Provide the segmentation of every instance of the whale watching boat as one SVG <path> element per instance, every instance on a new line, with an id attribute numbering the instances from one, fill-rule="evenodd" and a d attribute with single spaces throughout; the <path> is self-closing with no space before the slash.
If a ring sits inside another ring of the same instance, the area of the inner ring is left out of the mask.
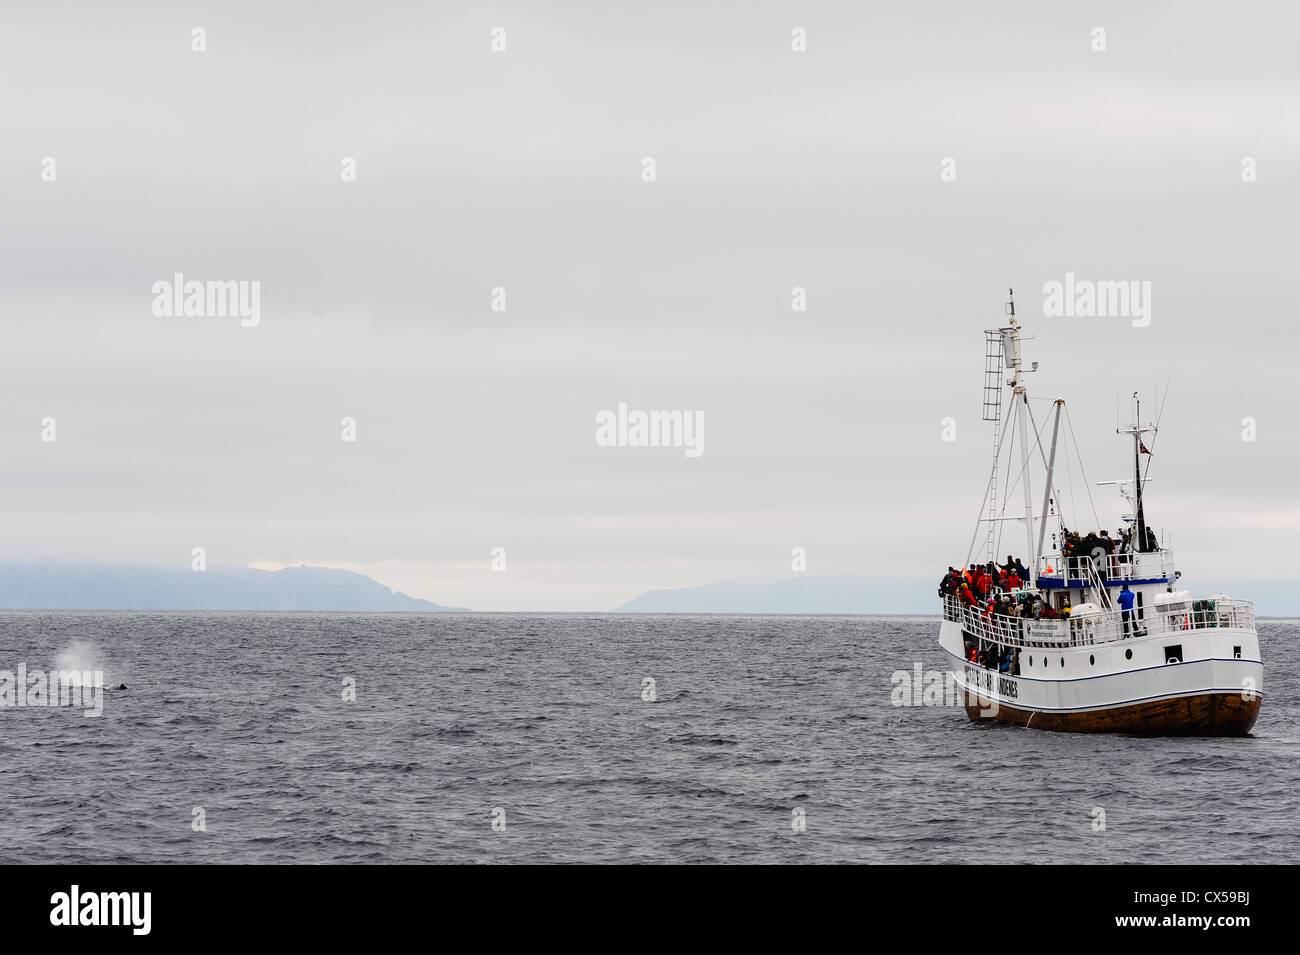
<path id="1" fill-rule="evenodd" d="M 1054 399 L 1039 429 L 1034 420 L 1025 378 L 1039 366 L 1023 367 L 1020 330 L 1011 298 L 1007 325 L 986 331 L 983 419 L 993 424 L 993 466 L 965 565 L 950 569 L 939 588 L 944 607 L 939 640 L 970 720 L 1006 722 L 1043 730 L 1171 735 L 1246 735 L 1254 725 L 1261 707 L 1263 670 L 1252 602 L 1217 593 L 1198 600 L 1179 586 L 1173 552 L 1150 525 L 1144 508 L 1151 456 L 1144 434 L 1154 446 L 1158 423 L 1143 427 L 1135 394 L 1131 426 L 1116 431 L 1132 438 L 1132 478 L 1097 483 L 1116 486 L 1126 503 L 1115 532 L 1069 530 L 1064 520 L 1078 527 L 1076 513 L 1065 514 L 1057 486 L 1063 470 L 1071 485 L 1075 471 L 1068 460 L 1058 467 L 1057 454 L 1063 414 L 1070 428 L 1064 399 Z M 1001 563 L 1003 529 L 1018 543 L 1022 523 L 1027 561 L 1009 556 Z M 1050 438 L 1045 437 L 1048 414 L 1052 419 Z"/>

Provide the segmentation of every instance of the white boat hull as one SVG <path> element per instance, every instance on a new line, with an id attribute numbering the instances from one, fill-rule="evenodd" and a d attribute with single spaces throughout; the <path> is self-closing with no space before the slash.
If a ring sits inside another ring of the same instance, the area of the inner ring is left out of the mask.
<path id="1" fill-rule="evenodd" d="M 1263 670 L 1255 631 L 1236 628 L 1205 628 L 1143 636 L 1094 645 L 1049 649 L 1021 648 L 1019 674 L 998 673 L 965 660 L 961 624 L 944 619 L 939 639 L 972 720 L 992 720 L 1060 731 L 1211 735 L 1245 735 L 1253 727 L 1262 700 Z"/>

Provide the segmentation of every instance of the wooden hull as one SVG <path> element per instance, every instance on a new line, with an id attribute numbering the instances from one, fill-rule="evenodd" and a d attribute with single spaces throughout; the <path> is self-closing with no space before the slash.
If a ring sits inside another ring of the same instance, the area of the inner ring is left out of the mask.
<path id="1" fill-rule="evenodd" d="M 1000 702 L 992 702 L 967 688 L 964 695 L 965 708 L 970 719 L 978 722 L 991 720 L 1051 731 L 1089 733 L 1114 732 L 1144 735 L 1243 736 L 1250 732 L 1259 714 L 1261 698 L 1258 694 L 1248 701 L 1239 693 L 1205 693 L 1104 708 L 1071 712 L 1056 712 L 1022 709 Z"/>

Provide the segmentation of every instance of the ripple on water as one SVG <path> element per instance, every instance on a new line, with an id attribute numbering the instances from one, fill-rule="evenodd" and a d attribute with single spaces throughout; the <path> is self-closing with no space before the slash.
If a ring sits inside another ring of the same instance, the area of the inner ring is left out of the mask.
<path id="1" fill-rule="evenodd" d="M 38 614 L 4 613 L 9 661 L 46 661 L 74 639 L 91 644 L 111 673 L 129 674 L 130 692 L 106 695 L 101 720 L 66 710 L 7 710 L 0 745 L 0 861 L 199 862 L 974 861 L 1010 844 L 1029 862 L 1236 862 L 1290 862 L 1300 838 L 1299 674 L 1289 647 L 1300 634 L 1296 621 L 1260 622 L 1268 669 L 1264 709 L 1253 739 L 1213 740 L 1077 736 L 971 724 L 959 708 L 893 708 L 891 673 L 940 666 L 935 621 L 925 618 L 512 615 Z M 189 829 L 195 807 L 206 810 L 207 833 Z M 644 677 L 656 680 L 656 702 L 641 700 Z M 341 679 L 355 678 L 355 701 L 343 700 Z M 1091 826 L 1098 807 L 1107 814 L 1104 838 Z M 806 831 L 791 830 L 795 809 L 802 810 Z"/>

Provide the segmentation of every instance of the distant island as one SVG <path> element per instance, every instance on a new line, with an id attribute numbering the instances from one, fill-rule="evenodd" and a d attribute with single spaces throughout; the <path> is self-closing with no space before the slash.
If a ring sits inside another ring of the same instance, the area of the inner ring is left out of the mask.
<path id="1" fill-rule="evenodd" d="M 301 565 L 272 571 L 245 568 L 212 568 L 198 573 L 187 568 L 123 567 L 83 564 L 0 564 L 0 609 L 18 609 L 316 611 L 395 612 L 455 612 L 464 608 L 447 607 L 397 592 L 364 575 L 344 570 Z"/>
<path id="2" fill-rule="evenodd" d="M 723 581 L 685 588 L 648 591 L 623 604 L 616 612 L 645 613 L 828 614 L 890 614 L 937 615 L 940 611 L 937 574 L 934 581 L 900 578 L 829 576 L 793 576 L 780 579 Z M 1254 602 L 1259 616 L 1300 616 L 1300 583 L 1289 580 L 1208 579 L 1183 582 L 1199 596 L 1221 592 Z"/>

